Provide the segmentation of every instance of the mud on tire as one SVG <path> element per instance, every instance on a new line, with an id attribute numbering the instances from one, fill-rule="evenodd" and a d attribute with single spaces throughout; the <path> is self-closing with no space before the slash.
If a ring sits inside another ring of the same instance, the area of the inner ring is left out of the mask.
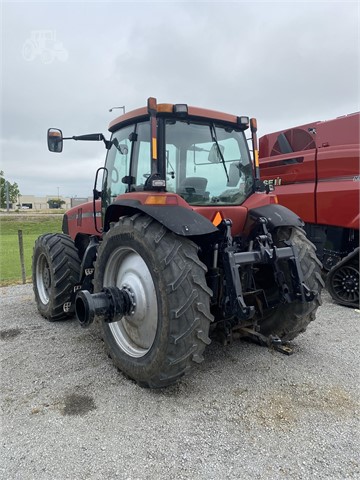
<path id="1" fill-rule="evenodd" d="M 321 291 L 324 286 L 321 274 L 321 264 L 316 255 L 314 246 L 307 238 L 302 230 L 295 228 L 279 228 L 274 237 L 274 241 L 277 247 L 284 246 L 286 241 L 296 246 L 298 250 L 299 260 L 305 284 L 312 291 L 316 293 L 315 298 L 310 302 L 301 302 L 300 300 L 287 304 L 281 304 L 273 310 L 265 312 L 264 319 L 259 321 L 260 328 L 260 332 L 265 335 L 277 335 L 284 341 L 290 341 L 305 330 L 310 322 L 315 319 L 315 313 L 319 305 L 321 305 Z M 284 261 L 282 267 L 286 277 L 286 281 L 291 284 L 290 272 L 288 264 Z"/>
<path id="2" fill-rule="evenodd" d="M 70 301 L 74 285 L 79 281 L 80 265 L 80 261 L 77 250 L 73 241 L 68 235 L 62 234 L 46 234 L 41 236 L 36 240 L 33 252 L 32 265 L 32 276 L 34 293 L 37 306 L 41 315 L 51 321 L 63 320 L 73 315 L 74 309 L 72 308 L 67 312 L 64 311 L 63 305 Z"/>
<path id="3" fill-rule="evenodd" d="M 163 387 L 174 383 L 185 374 L 196 364 L 202 362 L 204 349 L 211 342 L 208 335 L 210 323 L 213 319 L 210 313 L 210 297 L 212 293 L 205 281 L 206 266 L 198 259 L 197 246 L 186 238 L 175 235 L 153 219 L 143 214 L 137 214 L 131 217 L 123 217 L 106 233 L 99 249 L 95 269 L 94 288 L 97 293 L 105 286 L 116 286 L 127 289 L 133 300 L 133 308 L 131 314 L 123 317 L 120 321 L 108 324 L 103 321 L 100 326 L 107 351 L 116 366 L 129 377 L 135 380 L 140 386 L 154 388 Z"/>

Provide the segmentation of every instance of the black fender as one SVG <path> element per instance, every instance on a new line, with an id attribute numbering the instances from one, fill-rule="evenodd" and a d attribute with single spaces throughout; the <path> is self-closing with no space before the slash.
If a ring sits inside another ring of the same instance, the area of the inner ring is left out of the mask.
<path id="1" fill-rule="evenodd" d="M 69 233 L 68 220 L 68 216 L 66 213 L 63 215 L 62 224 L 62 231 L 63 233 L 68 235 Z"/>
<path id="2" fill-rule="evenodd" d="M 305 224 L 299 216 L 289 209 L 281 205 L 277 204 L 271 204 L 249 210 L 248 217 L 245 228 L 245 232 L 248 232 L 254 228 L 254 224 L 258 224 L 260 218 L 266 218 L 267 220 L 266 226 L 268 231 L 272 232 L 275 228 L 282 227 L 296 227 L 303 228 Z"/>
<path id="3" fill-rule="evenodd" d="M 104 225 L 104 231 L 108 230 L 111 222 L 116 222 L 122 216 L 126 215 L 130 216 L 140 212 L 144 213 L 153 218 L 169 230 L 178 235 L 188 237 L 211 234 L 219 230 L 207 219 L 193 210 L 177 205 L 143 205 L 137 200 L 131 199 L 117 200 L 109 206 L 106 211 Z"/>

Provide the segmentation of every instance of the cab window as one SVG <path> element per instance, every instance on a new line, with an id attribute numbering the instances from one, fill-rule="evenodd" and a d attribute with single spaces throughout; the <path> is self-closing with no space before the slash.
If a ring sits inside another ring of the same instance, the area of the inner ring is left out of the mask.
<path id="1" fill-rule="evenodd" d="M 106 167 L 108 171 L 106 187 L 106 199 L 108 204 L 112 203 L 118 195 L 125 193 L 127 188 L 127 184 L 123 182 L 123 178 L 129 175 L 132 143 L 130 139 L 134 129 L 134 125 L 132 125 L 114 133 L 111 139 L 112 145 L 108 152 L 106 162 Z"/>
<path id="2" fill-rule="evenodd" d="M 151 172 L 150 140 L 150 122 L 143 122 L 138 124 L 137 123 L 136 134 L 137 139 L 134 143 L 134 152 L 132 162 L 132 175 L 134 178 L 131 190 L 136 190 L 140 191 L 144 189 L 144 185 Z"/>
<path id="3" fill-rule="evenodd" d="M 243 132 L 231 126 L 227 126 L 183 121 L 168 120 L 166 127 L 166 160 L 167 190 L 174 191 L 184 198 L 190 205 L 210 205 L 214 203 L 224 205 L 238 205 L 244 202 L 253 190 L 253 176 L 250 156 L 246 140 Z"/>

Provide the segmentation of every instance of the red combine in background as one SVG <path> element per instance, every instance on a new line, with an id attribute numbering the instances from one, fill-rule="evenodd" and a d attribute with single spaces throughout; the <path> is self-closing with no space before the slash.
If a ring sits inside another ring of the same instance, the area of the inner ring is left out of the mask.
<path id="1" fill-rule="evenodd" d="M 317 247 L 317 253 L 327 274 L 327 288 L 336 303 L 359 308 L 359 156 L 360 112 L 325 121 L 319 121 L 268 134 L 260 138 L 259 149 L 261 178 L 266 184 L 274 186 L 280 203 L 297 213 L 306 223 L 305 229 L 308 237 Z"/>

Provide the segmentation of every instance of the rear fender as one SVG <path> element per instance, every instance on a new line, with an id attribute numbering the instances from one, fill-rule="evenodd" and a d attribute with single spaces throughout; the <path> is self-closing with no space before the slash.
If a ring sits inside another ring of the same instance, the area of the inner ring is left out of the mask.
<path id="1" fill-rule="evenodd" d="M 178 235 L 188 237 L 211 234 L 219 230 L 207 219 L 193 210 L 179 205 L 143 205 L 140 201 L 133 199 L 125 199 L 116 201 L 107 208 L 105 216 L 104 231 L 108 231 L 111 222 L 116 222 L 122 216 L 130 216 L 140 212 L 145 214 L 153 218 L 169 230 Z"/>
<path id="2" fill-rule="evenodd" d="M 249 210 L 247 219 L 244 230 L 245 235 L 248 236 L 258 222 L 260 218 L 266 218 L 267 222 L 266 226 L 268 231 L 270 232 L 279 227 L 297 227 L 302 228 L 304 227 L 304 223 L 301 218 L 292 211 L 281 205 L 275 204 L 272 204 Z"/>

